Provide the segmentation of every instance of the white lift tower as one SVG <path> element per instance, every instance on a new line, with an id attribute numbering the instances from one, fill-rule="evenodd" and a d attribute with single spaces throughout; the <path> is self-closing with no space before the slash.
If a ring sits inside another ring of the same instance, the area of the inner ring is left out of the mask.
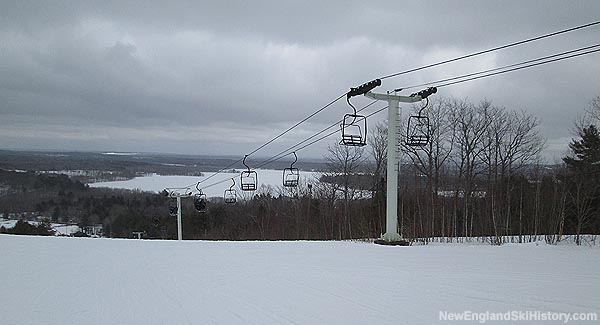
<path id="1" fill-rule="evenodd" d="M 193 195 L 189 188 L 166 188 L 165 191 L 168 197 L 172 198 L 176 198 L 177 202 L 177 214 L 178 236 L 178 240 L 181 241 L 182 239 L 182 231 L 181 198 L 184 197 L 189 197 Z"/>
<path id="2" fill-rule="evenodd" d="M 362 94 L 367 97 L 376 100 L 388 101 L 388 133 L 387 162 L 387 185 L 386 208 L 386 231 L 375 243 L 387 245 L 400 245 L 405 246 L 410 244 L 398 232 L 397 201 L 398 179 L 398 156 L 396 153 L 396 149 L 399 143 L 398 141 L 399 119 L 397 118 L 400 111 L 399 103 L 412 103 L 419 102 L 438 90 L 434 87 L 412 94 L 409 96 L 401 96 L 393 94 L 382 94 L 370 92 L 374 87 L 381 85 L 381 80 L 377 79 L 355 88 L 351 88 L 348 97 L 350 97 Z"/>

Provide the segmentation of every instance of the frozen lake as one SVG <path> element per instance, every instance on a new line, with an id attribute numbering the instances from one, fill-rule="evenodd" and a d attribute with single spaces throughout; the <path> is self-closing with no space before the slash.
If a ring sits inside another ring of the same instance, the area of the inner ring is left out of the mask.
<path id="1" fill-rule="evenodd" d="M 213 177 L 213 172 L 206 172 L 202 177 L 194 176 L 168 176 L 154 175 L 134 178 L 130 180 L 124 181 L 101 182 L 88 184 L 91 187 L 104 187 L 155 192 L 159 192 L 168 187 L 181 187 L 200 182 L 210 177 L 212 177 L 200 185 L 207 197 L 222 197 L 225 190 L 229 189 L 232 184 L 231 178 L 235 179 L 236 185 L 235 189 L 240 193 L 240 173 L 229 173 L 223 172 Z M 283 178 L 283 170 L 256 169 L 258 177 L 258 186 L 267 185 L 276 188 L 282 186 Z M 322 174 L 319 172 L 306 172 L 300 171 L 300 183 L 311 182 L 317 179 Z M 205 187 L 216 183 L 220 183 L 213 186 Z M 196 188 L 192 187 L 193 191 Z"/>

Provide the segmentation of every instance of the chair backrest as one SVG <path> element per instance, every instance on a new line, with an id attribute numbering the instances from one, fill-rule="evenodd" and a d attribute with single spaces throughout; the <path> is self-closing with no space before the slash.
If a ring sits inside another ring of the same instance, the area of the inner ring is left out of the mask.
<path id="1" fill-rule="evenodd" d="M 365 146 L 366 144 L 367 122 L 365 117 L 361 115 L 351 114 L 346 114 L 341 125 L 342 140 L 339 143 L 348 146 Z"/>
<path id="2" fill-rule="evenodd" d="M 416 147 L 421 147 L 427 145 L 429 141 L 429 121 L 428 117 L 424 116 L 410 116 L 408 122 L 406 145 Z"/>
<path id="3" fill-rule="evenodd" d="M 236 203 L 237 199 L 237 197 L 236 193 L 234 189 L 227 189 L 229 190 L 225 190 L 224 197 L 224 202 L 229 204 Z"/>
<path id="4" fill-rule="evenodd" d="M 297 187 L 299 182 L 299 170 L 296 168 L 291 168 L 285 168 L 283 171 L 283 186 L 286 187 Z"/>
<path id="5" fill-rule="evenodd" d="M 255 191 L 257 187 L 257 178 L 258 180 L 257 173 L 254 171 L 242 171 L 240 175 L 240 185 L 242 190 L 245 191 Z"/>

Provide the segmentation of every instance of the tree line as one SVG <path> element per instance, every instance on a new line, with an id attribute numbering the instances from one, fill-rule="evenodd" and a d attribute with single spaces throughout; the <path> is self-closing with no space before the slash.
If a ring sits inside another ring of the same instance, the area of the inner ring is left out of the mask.
<path id="1" fill-rule="evenodd" d="M 579 244 L 579 235 L 587 233 L 596 234 L 600 233 L 600 193 L 598 178 L 600 174 L 600 138 L 596 124 L 600 116 L 599 99 L 592 101 L 588 114 L 576 124 L 576 138 L 569 144 L 570 152 L 562 164 L 546 165 L 540 159 L 545 143 L 539 132 L 539 119 L 523 111 L 515 111 L 493 105 L 490 101 L 472 103 L 466 99 L 436 98 L 422 111 L 429 118 L 428 143 L 423 147 L 406 146 L 408 116 L 417 112 L 420 106 L 404 116 L 397 153 L 400 158 L 398 200 L 399 232 L 406 238 L 425 241 L 440 237 L 448 240 L 486 236 L 495 244 L 501 244 L 509 236 L 517 236 L 520 242 L 542 235 L 552 244 L 567 234 L 575 235 Z M 183 198 L 183 239 L 275 240 L 284 239 L 307 239 L 332 240 L 379 237 L 385 230 L 385 215 L 387 144 L 387 125 L 379 123 L 370 128 L 367 147 L 348 147 L 333 143 L 326 154 L 327 170 L 319 179 L 303 180 L 297 188 L 274 187 L 262 185 L 257 191 L 234 204 L 227 204 L 220 198 L 212 198 L 205 213 L 194 211 L 192 200 Z M 21 181 L 11 181 L 11 190 L 0 195 L 0 211 L 36 211 L 56 222 L 70 222 L 82 225 L 103 224 L 105 236 L 130 238 L 134 232 L 143 232 L 146 238 L 172 239 L 177 237 L 176 218 L 168 216 L 169 199 L 160 194 L 126 190 L 93 189 L 62 176 L 21 173 L 5 178 L 22 177 Z"/>
<path id="2" fill-rule="evenodd" d="M 564 157 L 564 164 L 547 165 L 542 162 L 541 155 L 545 142 L 539 132 L 539 119 L 523 111 L 515 111 L 495 106 L 489 100 L 474 104 L 464 99 L 442 98 L 431 104 L 427 111 L 430 122 L 429 142 L 424 148 L 415 148 L 400 144 L 402 156 L 408 163 L 401 174 L 400 215 L 403 233 L 413 238 L 490 236 L 498 245 L 509 236 L 518 236 L 520 242 L 528 236 L 545 235 L 548 242 L 556 242 L 565 234 L 575 234 L 577 243 L 582 233 L 598 234 L 600 227 L 598 191 L 592 184 L 598 183 L 594 162 L 600 157 L 596 153 L 600 148 L 600 143 L 597 139 L 597 130 L 594 124 L 599 119 L 587 118 L 577 126 L 577 138 L 569 145 L 572 156 Z M 598 112 L 597 99 L 591 103 L 591 112 Z"/>

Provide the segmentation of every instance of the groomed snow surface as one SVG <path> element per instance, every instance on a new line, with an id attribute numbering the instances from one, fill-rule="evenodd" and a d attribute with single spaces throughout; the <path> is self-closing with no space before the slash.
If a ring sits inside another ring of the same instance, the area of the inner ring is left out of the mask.
<path id="1" fill-rule="evenodd" d="M 599 247 L 553 246 L 542 244 L 508 244 L 501 246 L 458 244 L 434 244 L 425 246 L 391 247 L 361 242 L 241 242 L 120 240 L 0 235 L 2 285 L 0 289 L 0 324 L 321 324 L 399 324 L 480 323 L 476 321 L 440 321 L 440 312 L 499 312 L 532 310 L 570 313 L 591 312 L 600 313 L 600 251 Z"/>

